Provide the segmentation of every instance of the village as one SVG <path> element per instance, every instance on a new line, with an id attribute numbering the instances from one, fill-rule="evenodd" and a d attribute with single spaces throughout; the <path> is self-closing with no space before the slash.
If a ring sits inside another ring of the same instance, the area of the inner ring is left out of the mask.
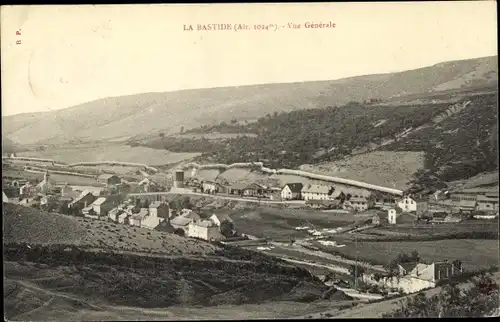
<path id="1" fill-rule="evenodd" d="M 435 192 L 429 195 L 409 195 L 397 196 L 375 192 L 368 194 L 353 195 L 345 193 L 334 185 L 316 184 L 288 183 L 281 187 L 268 187 L 258 183 L 225 185 L 214 181 L 201 181 L 194 178 L 184 179 L 184 171 L 177 170 L 172 187 L 160 187 L 147 177 L 136 183 L 127 182 L 115 174 L 102 174 L 98 176 L 94 187 L 81 187 L 55 182 L 51 178 L 50 171 L 45 171 L 43 181 L 36 182 L 20 179 L 14 180 L 3 178 L 3 201 L 52 212 L 150 229 L 157 229 L 189 238 L 195 238 L 213 242 L 218 242 L 269 253 L 287 261 L 310 268 L 323 268 L 321 275 L 327 283 L 337 283 L 337 287 L 342 287 L 342 281 L 331 276 L 352 276 L 351 267 L 361 265 L 356 261 L 348 260 L 333 256 L 320 250 L 317 245 L 334 248 L 340 248 L 346 245 L 328 239 L 333 236 L 363 236 L 361 232 L 378 227 L 387 227 L 407 224 L 432 225 L 442 223 L 451 224 L 469 220 L 485 220 L 498 218 L 498 190 L 475 188 L 452 192 Z M 185 197 L 206 195 L 212 198 L 228 198 L 260 204 L 267 202 L 274 205 L 289 205 L 296 208 L 309 209 L 327 214 L 334 218 L 338 216 L 352 216 L 352 223 L 332 229 L 303 225 L 295 227 L 295 231 L 305 231 L 311 236 L 297 239 L 290 238 L 290 242 L 252 236 L 245 231 L 245 227 L 237 227 L 232 219 L 223 211 L 213 210 L 208 213 L 190 206 L 188 202 L 169 202 L 166 197 L 173 194 Z M 388 272 L 386 268 L 366 263 L 356 272 L 355 282 L 362 275 L 366 293 L 371 290 L 370 294 L 360 294 L 360 285 L 343 290 L 361 298 L 386 296 L 398 291 L 409 293 L 434 286 L 440 281 L 462 271 L 462 264 L 458 262 L 435 262 L 426 264 L 404 257 L 394 269 L 399 272 Z M 400 277 L 397 282 L 392 278 L 396 274 Z M 380 287 L 390 291 L 379 291 Z M 289 257 L 290 251 L 296 255 Z"/>

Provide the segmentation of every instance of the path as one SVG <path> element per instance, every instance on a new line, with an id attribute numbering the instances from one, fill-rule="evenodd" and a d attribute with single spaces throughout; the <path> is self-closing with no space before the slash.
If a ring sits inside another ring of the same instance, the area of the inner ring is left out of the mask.
<path id="1" fill-rule="evenodd" d="M 199 196 L 206 197 L 210 197 L 216 199 L 220 199 L 237 201 L 248 202 L 263 204 L 288 204 L 303 205 L 306 203 L 303 201 L 280 201 L 256 199 L 243 198 L 233 197 L 225 195 L 215 194 L 208 194 L 189 191 L 190 190 L 186 189 L 181 191 L 175 192 L 165 192 L 143 193 L 131 193 L 126 196 L 131 197 L 140 197 L 169 195 L 180 194 L 186 194 Z"/>

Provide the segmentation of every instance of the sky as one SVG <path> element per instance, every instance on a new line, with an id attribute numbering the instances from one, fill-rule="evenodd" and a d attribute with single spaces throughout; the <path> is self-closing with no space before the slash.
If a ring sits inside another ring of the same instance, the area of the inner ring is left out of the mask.
<path id="1" fill-rule="evenodd" d="M 2 115 L 47 111 L 65 108 L 101 98 L 149 92 L 161 92 L 185 89 L 301 81 L 332 80 L 351 76 L 401 71 L 423 67 L 446 61 L 497 55 L 496 6 L 494 1 L 401 3 L 230 4 L 178 5 L 143 5 L 1 6 Z M 197 24 L 231 24 L 232 30 L 197 31 Z M 285 26 L 289 23 L 302 26 L 298 29 L 253 30 L 254 24 Z M 304 28 L 307 23 L 335 23 L 335 28 Z M 238 24 L 249 25 L 249 30 L 233 30 Z M 186 32 L 190 24 L 195 30 Z"/>

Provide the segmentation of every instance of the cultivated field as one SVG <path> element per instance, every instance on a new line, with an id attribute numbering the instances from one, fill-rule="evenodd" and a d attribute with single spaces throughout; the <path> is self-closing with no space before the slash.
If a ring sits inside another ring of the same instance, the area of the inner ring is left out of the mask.
<path id="1" fill-rule="evenodd" d="M 131 147 L 126 145 L 110 144 L 99 144 L 76 145 L 69 145 L 48 147 L 43 151 L 30 151 L 18 153 L 18 156 L 25 157 L 32 157 L 52 159 L 66 163 L 88 162 L 101 161 L 112 161 L 131 162 L 147 164 L 152 166 L 173 163 L 192 158 L 200 154 L 197 153 L 174 153 L 164 150 L 158 150 L 145 147 Z"/>
<path id="2" fill-rule="evenodd" d="M 301 170 L 308 171 L 315 173 L 360 181 L 364 182 L 403 190 L 408 187 L 408 183 L 412 178 L 413 174 L 423 167 L 424 156 L 424 152 L 401 152 L 377 151 L 357 155 L 349 157 L 344 160 L 313 165 L 304 165 L 300 167 Z"/>
<path id="3" fill-rule="evenodd" d="M 428 241 L 416 241 L 378 242 L 358 242 L 358 255 L 360 259 L 371 263 L 384 265 L 388 263 L 402 252 L 411 253 L 414 249 L 418 252 L 423 261 L 440 261 L 447 260 L 451 261 L 456 259 L 461 260 L 466 270 L 472 270 L 487 269 L 494 265 L 498 265 L 499 255 L 498 240 L 457 239 L 444 239 L 446 240 Z M 349 258 L 355 258 L 356 254 L 355 242 L 341 241 L 347 246 L 340 248 L 323 247 L 326 249 Z"/>

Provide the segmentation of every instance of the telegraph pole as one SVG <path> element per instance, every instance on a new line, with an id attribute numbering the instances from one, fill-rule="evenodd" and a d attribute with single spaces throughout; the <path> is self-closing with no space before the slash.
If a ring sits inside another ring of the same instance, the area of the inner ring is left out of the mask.
<path id="1" fill-rule="evenodd" d="M 355 290 L 357 290 L 358 286 L 358 278 L 357 280 L 358 272 L 358 250 L 357 237 L 357 233 L 355 236 L 355 246 L 356 250 L 355 263 Z"/>

